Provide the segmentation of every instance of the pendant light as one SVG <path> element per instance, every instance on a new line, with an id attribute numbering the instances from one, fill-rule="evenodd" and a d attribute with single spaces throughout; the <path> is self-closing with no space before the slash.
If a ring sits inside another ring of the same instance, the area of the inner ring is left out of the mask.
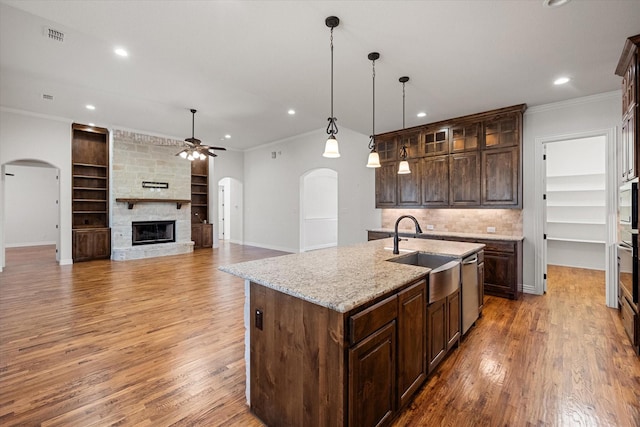
<path id="1" fill-rule="evenodd" d="M 331 117 L 328 118 L 329 123 L 326 131 L 329 136 L 326 142 L 323 156 L 329 158 L 336 158 L 340 157 L 338 146 L 338 142 L 335 137 L 338 132 L 337 124 L 336 123 L 337 119 L 334 117 L 333 108 L 333 29 L 339 25 L 339 17 L 331 16 L 326 18 L 325 22 L 326 26 L 330 28 L 331 68 Z"/>
<path id="2" fill-rule="evenodd" d="M 408 161 L 407 160 L 407 149 L 406 145 L 403 140 L 403 144 L 400 153 L 401 162 L 399 163 L 398 174 L 409 174 L 411 173 Z M 405 83 L 409 81 L 409 77 L 404 76 L 399 78 L 399 80 L 402 84 L 403 94 L 403 130 L 405 127 Z"/>
<path id="3" fill-rule="evenodd" d="M 369 148 L 371 150 L 368 157 L 368 161 L 366 167 L 372 168 L 376 168 L 381 167 L 378 152 L 376 151 L 375 136 L 375 62 L 381 55 L 377 52 L 372 52 L 368 54 L 368 59 L 372 61 L 372 75 L 373 89 L 372 91 L 373 95 L 373 99 L 372 106 L 373 104 L 372 115 L 372 133 L 370 137 Z"/>

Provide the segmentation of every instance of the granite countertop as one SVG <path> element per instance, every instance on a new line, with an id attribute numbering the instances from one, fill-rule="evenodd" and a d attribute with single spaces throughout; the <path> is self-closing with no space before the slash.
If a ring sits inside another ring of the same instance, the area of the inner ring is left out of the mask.
<path id="1" fill-rule="evenodd" d="M 506 241 L 519 241 L 524 240 L 524 236 L 519 236 L 503 235 L 491 233 L 468 233 L 444 231 L 423 231 L 420 235 L 429 236 L 457 237 L 471 239 L 499 240 Z M 415 235 L 415 232 L 413 228 L 407 229 L 399 229 L 399 233 L 406 237 L 406 235 Z M 378 232 L 394 233 L 394 229 L 383 228 L 369 229 L 368 231 Z"/>
<path id="2" fill-rule="evenodd" d="M 417 251 L 463 258 L 482 249 L 482 244 L 422 239 L 412 239 L 400 242 L 400 255 L 392 254 L 393 239 L 389 238 L 348 246 L 331 248 L 228 265 L 220 266 L 220 270 L 298 298 L 344 313 L 425 276 L 431 269 L 422 267 L 385 261 L 410 252 Z"/>

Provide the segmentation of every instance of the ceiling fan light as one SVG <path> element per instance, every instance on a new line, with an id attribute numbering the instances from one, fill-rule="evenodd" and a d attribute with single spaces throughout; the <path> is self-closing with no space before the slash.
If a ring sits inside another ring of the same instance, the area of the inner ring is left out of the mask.
<path id="1" fill-rule="evenodd" d="M 194 159 L 193 155 L 190 152 L 187 156 L 187 160 L 193 161 Z"/>
<path id="2" fill-rule="evenodd" d="M 381 166 L 378 153 L 374 151 L 373 151 L 369 153 L 368 160 L 366 167 L 371 168 L 376 168 L 381 167 Z"/>
<path id="3" fill-rule="evenodd" d="M 404 160 L 399 163 L 398 174 L 410 174 L 411 172 L 410 170 L 408 161 Z"/>
<path id="4" fill-rule="evenodd" d="M 325 150 L 323 154 L 323 157 L 330 158 L 336 158 L 340 157 L 338 142 L 335 138 L 334 135 L 330 135 L 326 142 L 325 146 Z"/>
<path id="5" fill-rule="evenodd" d="M 179 155 L 182 159 L 186 159 L 187 157 L 187 152 L 185 151 L 183 151 L 179 153 Z"/>
<path id="6" fill-rule="evenodd" d="M 199 153 L 199 156 L 200 160 L 205 160 L 207 156 L 205 154 L 201 153 Z"/>

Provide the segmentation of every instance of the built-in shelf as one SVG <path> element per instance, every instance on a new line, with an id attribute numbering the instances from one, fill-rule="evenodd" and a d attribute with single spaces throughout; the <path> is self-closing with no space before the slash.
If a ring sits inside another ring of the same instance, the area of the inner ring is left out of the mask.
<path id="1" fill-rule="evenodd" d="M 128 204 L 128 209 L 133 209 L 133 206 L 138 203 L 175 203 L 178 210 L 182 207 L 182 204 L 187 204 L 192 201 L 188 199 L 171 199 L 149 198 L 116 198 L 116 202 L 122 202 Z"/>

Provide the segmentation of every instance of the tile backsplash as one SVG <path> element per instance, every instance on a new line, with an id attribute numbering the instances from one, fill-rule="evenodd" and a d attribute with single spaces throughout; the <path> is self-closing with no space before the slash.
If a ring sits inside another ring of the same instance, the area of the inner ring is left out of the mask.
<path id="1" fill-rule="evenodd" d="M 516 209 L 382 209 L 382 228 L 389 229 L 393 228 L 398 217 L 402 215 L 412 215 L 417 219 L 423 231 L 440 231 L 487 234 L 487 227 L 495 227 L 495 234 L 520 237 L 523 233 L 522 210 Z M 413 223 L 409 220 L 403 220 L 398 227 L 403 230 L 413 231 Z M 429 229 L 428 225 L 433 225 L 433 230 Z"/>

